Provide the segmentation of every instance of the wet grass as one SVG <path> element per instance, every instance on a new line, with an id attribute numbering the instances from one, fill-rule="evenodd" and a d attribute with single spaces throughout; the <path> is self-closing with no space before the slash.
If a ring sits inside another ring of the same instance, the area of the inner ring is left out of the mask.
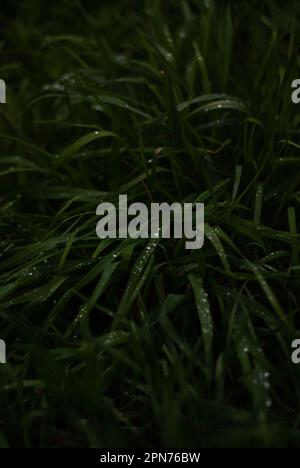
<path id="1" fill-rule="evenodd" d="M 300 237 L 299 232 L 299 109 L 291 103 L 291 81 L 299 76 L 299 6 L 296 2 L 264 1 L 239 2 L 130 0 L 113 2 L 53 2 L 46 8 L 43 1 L 1 4 L 1 56 L 0 77 L 7 82 L 7 104 L 0 107 L 1 246 L 0 279 L 0 337 L 7 342 L 8 364 L 0 366 L 0 446 L 5 447 L 277 447 L 300 446 L 300 368 L 291 363 L 291 341 L 299 336 Z M 102 201 L 113 201 L 126 192 L 130 201 L 205 202 L 206 236 L 204 249 L 186 252 L 183 241 L 97 240 L 95 207 Z"/>

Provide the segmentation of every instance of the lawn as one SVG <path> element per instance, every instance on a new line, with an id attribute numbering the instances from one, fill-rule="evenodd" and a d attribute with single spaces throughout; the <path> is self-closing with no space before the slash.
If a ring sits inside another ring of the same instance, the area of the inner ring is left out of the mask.
<path id="1" fill-rule="evenodd" d="M 6 82 L 6 104 L 0 104 L 0 338 L 7 343 L 7 364 L 0 364 L 0 447 L 106 447 L 200 448 L 211 447 L 300 447 L 300 366 L 292 363 L 292 341 L 300 337 L 300 107 L 291 101 L 293 80 L 300 78 L 300 3 L 295 1 L 133 0 L 54 0 L 46 4 L 43 0 L 0 1 L 0 78 Z M 186 250 L 185 239 L 98 239 L 96 208 L 102 202 L 116 203 L 120 194 L 127 194 L 129 202 L 205 203 L 205 241 L 203 249 Z"/>

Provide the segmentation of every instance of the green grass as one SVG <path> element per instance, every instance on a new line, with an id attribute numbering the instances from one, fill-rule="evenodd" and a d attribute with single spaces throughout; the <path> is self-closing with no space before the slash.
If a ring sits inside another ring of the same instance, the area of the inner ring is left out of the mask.
<path id="1" fill-rule="evenodd" d="M 0 337 L 7 342 L 8 364 L 0 366 L 0 447 L 300 447 L 300 368 L 291 362 L 291 341 L 300 336 L 299 129 L 298 107 L 291 103 L 291 81 L 299 76 L 300 7 L 297 2 L 268 1 L 220 2 L 195 0 L 53 1 L 46 7 L 43 1 L 4 2 L 2 13 L 0 77 L 8 83 L 7 105 L 1 105 L 0 212 Z M 147 241 L 143 240 L 99 241 L 96 236 L 96 206 L 103 201 L 116 201 L 125 192 L 130 201 L 205 202 L 206 238 L 203 250 L 185 251 L 184 240 Z"/>

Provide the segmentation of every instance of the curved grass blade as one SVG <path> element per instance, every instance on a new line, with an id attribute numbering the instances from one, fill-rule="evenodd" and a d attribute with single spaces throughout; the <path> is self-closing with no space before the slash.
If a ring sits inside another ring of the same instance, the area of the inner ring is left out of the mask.
<path id="1" fill-rule="evenodd" d="M 195 274 L 190 274 L 188 277 L 194 292 L 196 306 L 201 327 L 206 358 L 209 363 L 212 357 L 213 329 L 213 325 L 210 307 L 207 294 L 204 289 L 203 284 L 203 279 Z"/>
<path id="2" fill-rule="evenodd" d="M 64 150 L 62 152 L 60 155 L 56 165 L 57 169 L 59 167 L 72 157 L 73 155 L 77 153 L 89 144 L 97 140 L 108 137 L 112 138 L 119 139 L 118 135 L 112 132 L 108 131 L 95 131 L 84 136 L 79 139 L 71 145 Z"/>

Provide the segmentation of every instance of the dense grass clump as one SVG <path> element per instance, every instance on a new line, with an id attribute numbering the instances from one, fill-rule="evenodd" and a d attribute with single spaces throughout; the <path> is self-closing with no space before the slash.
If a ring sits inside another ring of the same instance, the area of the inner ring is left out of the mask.
<path id="1" fill-rule="evenodd" d="M 300 115 L 291 101 L 291 82 L 299 76 L 300 2 L 184 0 L 60 1 L 25 0 L 21 2 L 1 2 L 1 56 L 0 77 L 7 82 L 7 105 L 0 105 L 0 196 L 1 202 L 0 225 L 0 337 L 7 342 L 8 364 L 0 366 L 0 447 L 300 447 L 300 368 L 291 362 L 291 340 L 300 337 L 299 131 Z M 203 250 L 186 251 L 183 240 L 99 240 L 96 236 L 96 206 L 102 201 L 117 201 L 119 194 L 128 194 L 130 202 L 205 202 L 206 238 Z"/>

